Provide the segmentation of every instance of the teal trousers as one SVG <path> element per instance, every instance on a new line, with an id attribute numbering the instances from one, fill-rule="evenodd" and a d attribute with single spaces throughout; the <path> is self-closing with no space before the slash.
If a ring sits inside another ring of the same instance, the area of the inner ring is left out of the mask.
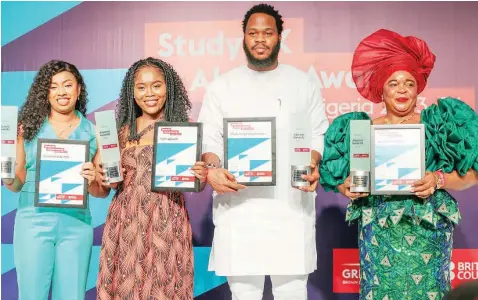
<path id="1" fill-rule="evenodd" d="M 19 300 L 46 300 L 52 284 L 52 300 L 84 300 L 93 239 L 93 229 L 91 225 L 69 215 L 56 212 L 39 212 L 37 207 L 28 207 L 19 208 L 16 215 L 14 231 L 14 259 L 16 267 L 19 296 Z"/>

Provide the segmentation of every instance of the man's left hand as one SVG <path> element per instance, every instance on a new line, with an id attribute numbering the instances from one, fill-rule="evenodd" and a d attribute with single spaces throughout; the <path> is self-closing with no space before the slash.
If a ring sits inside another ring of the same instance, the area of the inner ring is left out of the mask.
<path id="1" fill-rule="evenodd" d="M 309 175 L 302 175 L 301 178 L 308 181 L 310 185 L 306 187 L 299 187 L 300 190 L 307 192 L 313 192 L 317 189 L 318 180 L 320 176 L 317 163 L 313 158 L 310 165 L 311 169 L 311 174 Z"/>

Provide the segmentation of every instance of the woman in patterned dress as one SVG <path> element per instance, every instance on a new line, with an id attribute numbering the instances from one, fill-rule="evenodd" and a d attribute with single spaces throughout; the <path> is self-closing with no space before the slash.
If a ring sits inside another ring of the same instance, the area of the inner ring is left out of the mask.
<path id="1" fill-rule="evenodd" d="M 180 192 L 151 192 L 151 172 L 153 157 L 153 143 L 154 123 L 161 120 L 176 122 L 187 122 L 191 105 L 182 81 L 171 65 L 157 59 L 148 58 L 132 64 L 125 77 L 118 105 L 119 109 L 118 123 L 122 165 L 125 179 L 120 185 L 110 185 L 117 190 L 110 206 L 105 225 L 100 256 L 100 265 L 97 286 L 97 298 L 102 300 L 117 299 L 149 299 L 180 300 L 193 299 L 193 260 L 191 228 L 183 196 Z M 204 188 L 207 173 L 203 162 L 197 162 L 192 168 L 192 172 L 201 180 L 201 188 Z M 97 180 L 104 181 L 104 173 Z"/>
<path id="2" fill-rule="evenodd" d="M 451 98 L 439 99 L 437 104 L 432 105 L 419 114 L 415 113 L 418 95 L 425 88 L 428 77 L 434 65 L 435 58 L 424 41 L 413 37 L 404 37 L 394 32 L 382 29 L 364 39 L 355 51 L 352 66 L 352 74 L 358 90 L 363 97 L 376 103 L 383 102 L 386 108 L 386 115 L 373 120 L 373 124 L 424 124 L 426 129 L 426 175 L 412 185 L 413 196 L 374 196 L 350 192 L 349 163 L 349 128 L 350 120 L 370 119 L 366 113 L 352 112 L 336 118 L 326 133 L 324 156 L 320 167 L 321 183 L 325 190 L 334 190 L 351 199 L 346 211 L 346 221 L 359 220 L 359 245 L 361 274 L 360 299 L 399 300 L 442 299 L 450 288 L 449 267 L 452 248 L 454 226 L 460 218 L 457 202 L 446 190 L 462 190 L 478 184 L 478 116 L 473 109 L 458 99 Z"/>

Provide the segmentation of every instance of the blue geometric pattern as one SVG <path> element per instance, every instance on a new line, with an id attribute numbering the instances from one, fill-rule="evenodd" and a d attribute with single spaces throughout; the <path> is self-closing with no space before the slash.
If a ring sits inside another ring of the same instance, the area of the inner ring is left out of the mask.
<path id="1" fill-rule="evenodd" d="M 62 193 L 65 193 L 77 187 L 82 186 L 82 184 L 69 184 L 66 183 L 62 184 Z"/>
<path id="2" fill-rule="evenodd" d="M 266 163 L 270 161 L 271 160 L 250 160 L 250 170 L 253 170 Z"/>
<path id="3" fill-rule="evenodd" d="M 194 247 L 194 270 L 195 274 L 194 291 L 194 296 L 200 295 L 216 287 L 226 283 L 226 278 L 216 276 L 214 272 L 208 271 L 208 266 L 211 249 L 211 247 Z"/>
<path id="4" fill-rule="evenodd" d="M 43 160 L 40 166 L 40 181 L 53 177 L 53 176 L 60 173 L 83 164 L 83 162 L 77 163 L 79 162 L 59 161 Z M 59 177 L 54 176 L 55 178 L 59 178 Z"/>
<path id="5" fill-rule="evenodd" d="M 270 139 L 268 138 L 228 138 L 228 159 L 231 159 L 240 154 Z"/>
<path id="6" fill-rule="evenodd" d="M 2 46 L 23 35 L 33 29 L 54 18 L 81 3 L 81 1 L 66 1 L 62 2 L 40 1 L 24 1 L 14 1 L 10 2 L 2 2 L 2 14 L 1 23 L 2 27 L 1 42 Z M 18 20 L 22 20 L 22 22 L 18 22 Z"/>
<path id="7" fill-rule="evenodd" d="M 189 165 L 176 165 L 176 174 L 180 174 L 184 172 L 185 171 L 186 171 L 192 167 Z"/>
<path id="8" fill-rule="evenodd" d="M 407 145 L 395 145 L 392 148 L 384 146 L 383 147 L 379 146 L 375 148 L 375 166 L 379 166 L 397 157 L 407 151 L 411 151 L 414 149 Z"/>
<path id="9" fill-rule="evenodd" d="M 399 178 L 402 178 L 411 173 L 415 172 L 415 171 L 419 169 L 416 168 L 399 168 L 398 170 Z"/>
<path id="10" fill-rule="evenodd" d="M 195 145 L 196 144 L 190 143 L 158 143 L 156 146 L 157 151 L 156 154 L 156 162 L 157 164 L 162 162 L 168 159 L 174 155 L 191 147 Z M 170 161 L 167 162 L 170 163 Z"/>

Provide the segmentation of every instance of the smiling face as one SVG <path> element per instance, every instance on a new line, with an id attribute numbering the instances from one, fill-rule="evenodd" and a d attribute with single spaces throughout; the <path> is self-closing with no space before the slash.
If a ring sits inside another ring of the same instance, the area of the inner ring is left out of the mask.
<path id="1" fill-rule="evenodd" d="M 67 71 L 63 71 L 54 75 L 51 80 L 48 96 L 48 100 L 51 106 L 51 109 L 59 113 L 66 114 L 70 113 L 75 110 L 76 103 L 80 94 L 81 88 L 75 76 L 71 73 Z"/>
<path id="2" fill-rule="evenodd" d="M 136 73 L 134 79 L 134 95 L 135 101 L 142 111 L 142 115 L 147 115 L 153 119 L 157 119 L 160 115 L 166 101 L 167 90 L 164 75 L 158 68 L 151 66 L 146 66 L 139 69 Z"/>
<path id="3" fill-rule="evenodd" d="M 415 110 L 418 94 L 417 91 L 417 82 L 410 72 L 402 71 L 396 71 L 385 82 L 383 89 L 383 99 L 388 112 L 400 117 L 409 115 Z"/>

